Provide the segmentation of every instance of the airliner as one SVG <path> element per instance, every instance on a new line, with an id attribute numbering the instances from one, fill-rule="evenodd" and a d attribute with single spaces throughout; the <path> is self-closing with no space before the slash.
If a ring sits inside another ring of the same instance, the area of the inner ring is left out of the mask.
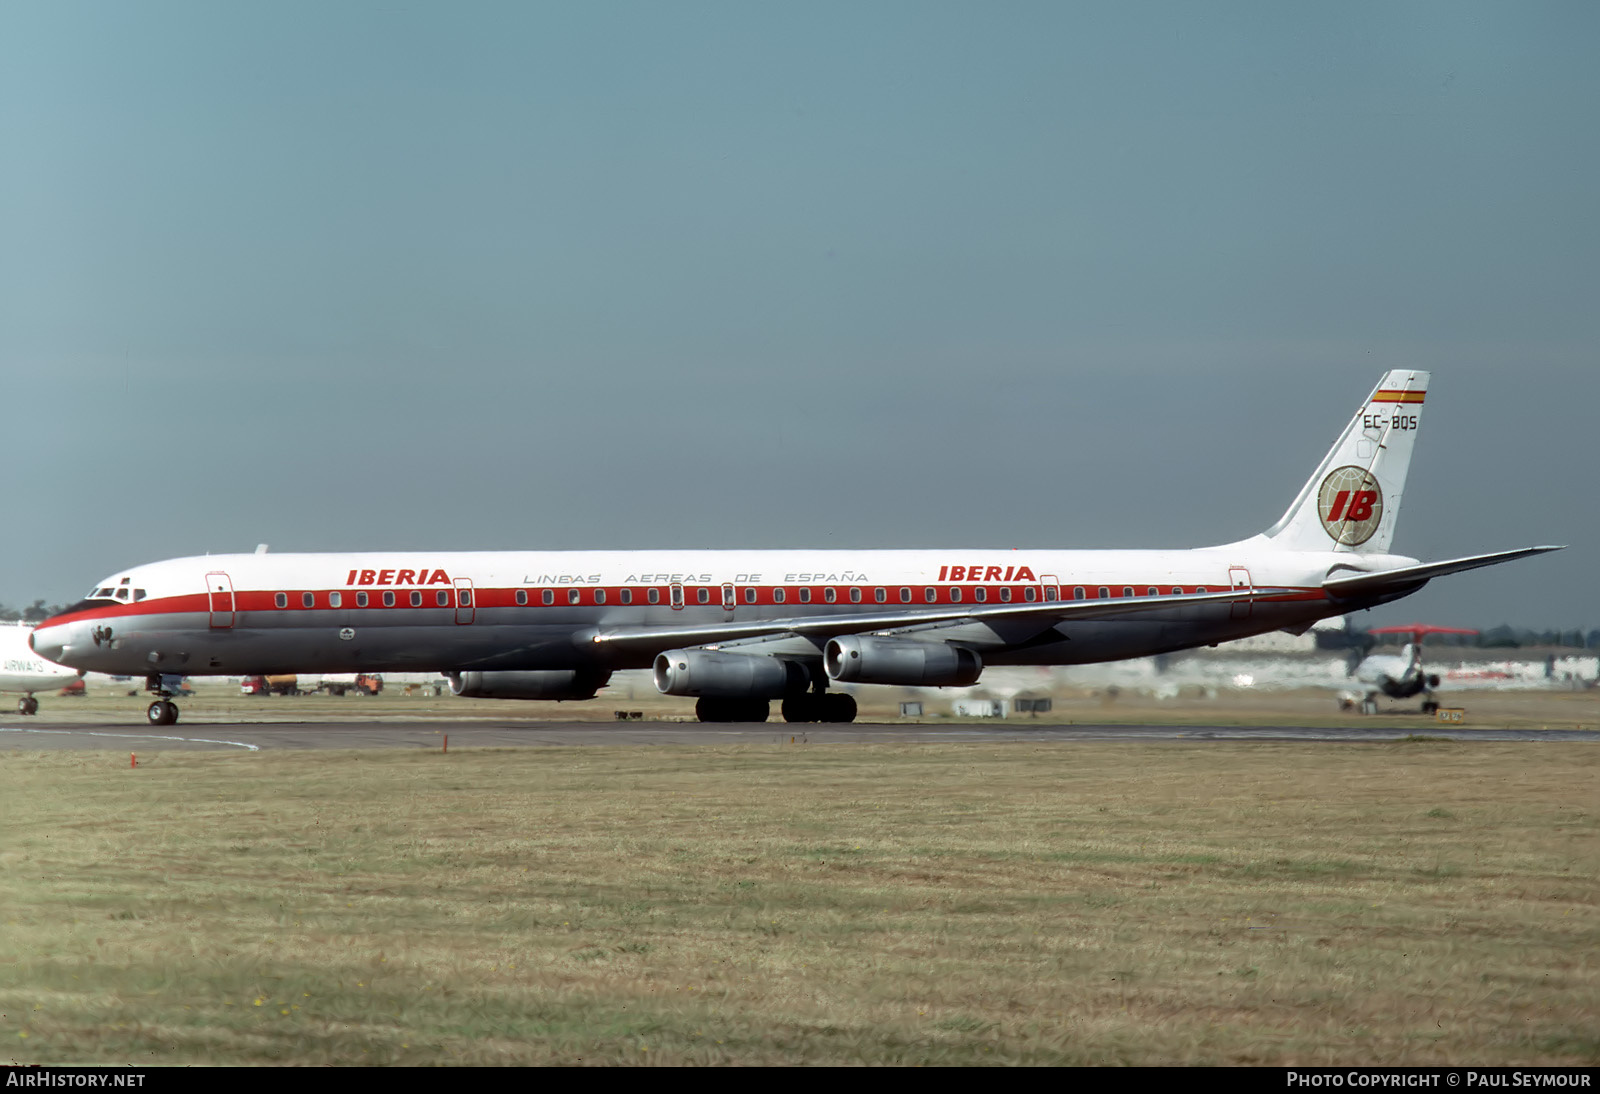
<path id="1" fill-rule="evenodd" d="M 34 693 L 59 689 L 73 683 L 82 677 L 82 671 L 51 663 L 32 650 L 29 644 L 32 628 L 28 623 L 0 622 L 0 692 L 23 693 L 17 704 L 17 714 L 25 716 L 36 715 L 39 705 Z"/>
<path id="2" fill-rule="evenodd" d="M 1422 694 L 1422 713 L 1434 713 L 1439 706 L 1433 690 L 1441 685 L 1439 675 L 1425 672 L 1422 662 L 1422 641 L 1427 634 L 1476 635 L 1478 630 L 1417 624 L 1371 628 L 1367 634 L 1405 634 L 1412 637 L 1399 654 L 1372 654 L 1363 659 L 1351 672 L 1363 690 L 1359 695 L 1347 692 L 1341 696 L 1341 706 L 1346 709 L 1354 708 L 1359 699 L 1361 713 L 1377 714 L 1377 697 L 1380 693 L 1399 700 Z"/>
<path id="3" fill-rule="evenodd" d="M 1441 576 L 1558 549 L 1546 545 L 1425 563 L 1389 552 L 1428 385 L 1427 372 L 1399 370 L 1384 375 L 1278 522 L 1260 534 L 1226 545 L 1185 550 L 726 550 L 208 555 L 151 563 L 115 573 L 33 633 L 33 649 L 62 665 L 114 674 L 143 674 L 158 697 L 146 710 L 151 724 L 172 725 L 179 717 L 161 675 L 442 672 L 458 695 L 510 699 L 593 699 L 617 669 L 648 669 L 665 695 L 694 698 L 702 721 L 765 721 L 775 699 L 789 722 L 852 722 L 856 700 L 832 685 L 971 686 L 988 665 L 1076 665 L 1170 652 L 1276 630 L 1300 633 L 1320 619 L 1398 600 Z"/>

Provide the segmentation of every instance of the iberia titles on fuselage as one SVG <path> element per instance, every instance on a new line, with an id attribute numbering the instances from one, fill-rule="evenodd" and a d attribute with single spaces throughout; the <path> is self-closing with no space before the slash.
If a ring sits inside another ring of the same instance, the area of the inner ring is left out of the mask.
<path id="1" fill-rule="evenodd" d="M 1318 619 L 1401 598 L 1438 576 L 1556 548 L 1537 547 L 1424 564 L 1389 552 L 1428 374 L 1400 370 L 1385 375 L 1279 521 L 1266 532 L 1235 543 L 1191 550 L 613 551 L 210 555 L 145 564 L 114 575 L 34 633 L 35 650 L 72 668 L 147 676 L 157 688 L 162 674 L 439 671 L 460 694 L 508 698 L 591 699 L 617 669 L 650 667 L 662 693 L 695 697 L 704 720 L 763 719 L 773 698 L 791 721 L 851 720 L 856 706 L 831 685 L 967 686 L 977 681 L 985 665 L 1066 665 L 1167 652 L 1280 629 L 1303 631 Z M 149 710 L 152 722 L 175 720 L 177 711 L 164 697 Z"/>

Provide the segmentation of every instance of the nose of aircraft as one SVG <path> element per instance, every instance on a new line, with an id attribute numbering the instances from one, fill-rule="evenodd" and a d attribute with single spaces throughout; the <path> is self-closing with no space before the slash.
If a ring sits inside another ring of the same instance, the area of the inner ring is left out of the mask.
<path id="1" fill-rule="evenodd" d="M 28 643 L 35 653 L 51 661 L 61 663 L 69 647 L 66 632 L 68 628 L 60 626 L 51 626 L 47 623 L 36 628 L 29 634 Z"/>

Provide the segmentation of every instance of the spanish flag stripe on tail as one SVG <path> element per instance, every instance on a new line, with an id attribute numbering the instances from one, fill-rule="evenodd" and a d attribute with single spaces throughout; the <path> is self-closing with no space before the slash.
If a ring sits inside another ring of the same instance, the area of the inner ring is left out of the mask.
<path id="1" fill-rule="evenodd" d="M 1406 403 L 1419 404 L 1424 403 L 1425 391 L 1379 390 L 1373 396 L 1371 401 L 1377 403 Z"/>

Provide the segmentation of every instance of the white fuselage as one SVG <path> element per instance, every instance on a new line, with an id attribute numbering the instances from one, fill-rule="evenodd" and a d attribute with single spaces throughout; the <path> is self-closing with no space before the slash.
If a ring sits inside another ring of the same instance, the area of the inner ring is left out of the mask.
<path id="1" fill-rule="evenodd" d="M 1196 550 L 637 551 L 213 555 L 148 564 L 112 576 L 87 598 L 38 629 L 35 648 L 75 668 L 122 674 L 256 674 L 297 672 L 615 669 L 647 666 L 659 650 L 648 644 L 609 645 L 595 636 L 636 630 L 685 631 L 721 624 L 771 631 L 774 620 L 829 620 L 829 633 L 879 632 L 885 614 L 900 615 L 898 631 L 915 630 L 918 612 L 943 613 L 939 638 L 980 648 L 987 664 L 1071 664 L 1136 657 L 1286 628 L 1301 629 L 1318 619 L 1366 605 L 1329 601 L 1320 584 L 1333 567 L 1350 568 L 1350 554 L 1275 550 L 1257 540 Z M 1112 606 L 1150 596 L 1218 594 L 1235 591 L 1233 603 L 1170 604 L 1142 614 L 1095 620 L 1051 617 L 1045 603 L 1096 599 Z M 986 619 L 985 614 L 1037 602 L 1037 614 Z M 1361 566 L 1378 570 L 1413 560 L 1369 555 Z"/>

